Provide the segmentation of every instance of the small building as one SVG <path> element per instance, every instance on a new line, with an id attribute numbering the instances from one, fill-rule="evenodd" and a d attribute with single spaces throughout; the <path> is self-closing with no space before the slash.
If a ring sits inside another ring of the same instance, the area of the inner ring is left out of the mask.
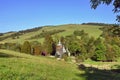
<path id="1" fill-rule="evenodd" d="M 63 44 L 59 41 L 59 42 L 56 46 L 56 51 L 55 56 L 61 58 L 63 54 L 67 52 Z"/>

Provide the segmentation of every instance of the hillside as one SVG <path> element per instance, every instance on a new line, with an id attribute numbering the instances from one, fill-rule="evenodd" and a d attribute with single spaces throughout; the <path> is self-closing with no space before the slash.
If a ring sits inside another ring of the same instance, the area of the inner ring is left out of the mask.
<path id="1" fill-rule="evenodd" d="M 57 61 L 56 59 L 52 59 L 48 57 L 44 57 L 40 56 L 42 57 L 33 56 L 22 53 L 14 52 L 15 51 L 4 50 L 0 50 L 0 80 L 83 80 L 85 79 L 78 76 L 76 75 L 80 74 L 80 71 L 78 70 L 76 65 L 74 64 L 70 64 L 63 61 Z"/>
<path id="2" fill-rule="evenodd" d="M 9 42 L 15 42 L 22 43 L 26 40 L 31 41 L 36 41 L 36 40 L 40 42 L 44 39 L 42 38 L 32 39 L 30 38 L 41 34 L 43 30 L 44 31 L 51 31 L 52 33 L 53 30 L 57 30 L 55 31 L 60 30 L 65 30 L 58 33 L 54 33 L 60 36 L 67 36 L 71 34 L 76 30 L 83 30 L 91 36 L 93 36 L 97 38 L 101 33 L 102 32 L 98 29 L 102 27 L 103 26 L 91 25 L 87 25 L 73 24 L 67 24 L 65 25 L 51 26 L 47 26 L 35 28 L 21 31 L 12 33 L 8 33 L 2 36 L 0 36 L 0 38 L 4 38 L 3 37 L 6 39 L 0 41 L 0 43 Z M 15 36 L 16 37 L 13 37 L 11 36 Z M 16 36 L 17 34 L 19 36 Z M 54 34 L 53 35 L 54 37 Z"/>
<path id="3" fill-rule="evenodd" d="M 112 72 L 108 70 L 98 69 L 94 67 L 87 67 L 79 70 L 78 66 L 76 64 L 70 63 L 63 61 L 59 61 L 53 58 L 48 57 L 36 56 L 29 55 L 22 53 L 12 51 L 8 50 L 4 50 L 0 49 L 0 80 L 119 80 L 120 78 L 120 74 L 115 72 Z M 83 64 L 87 64 L 86 63 L 91 65 L 94 64 L 99 65 L 99 61 L 98 63 L 92 62 L 90 63 L 86 62 Z M 100 63 L 100 65 L 106 64 L 104 63 Z M 108 64 L 110 63 L 105 63 Z"/>

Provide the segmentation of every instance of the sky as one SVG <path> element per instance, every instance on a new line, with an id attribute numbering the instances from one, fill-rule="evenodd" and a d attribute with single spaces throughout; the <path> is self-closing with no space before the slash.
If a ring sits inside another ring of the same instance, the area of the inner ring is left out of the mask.
<path id="1" fill-rule="evenodd" d="M 36 27 L 48 25 L 53 25 L 70 24 L 78 24 L 90 22 L 107 23 L 116 23 L 115 18 L 116 20 L 116 13 L 115 15 L 112 11 L 113 7 L 112 5 L 107 6 L 105 5 L 100 5 L 96 10 L 92 9 L 91 10 L 90 4 L 90 0 L 0 0 L 0 33 L 12 31 L 16 31 L 33 28 Z"/>

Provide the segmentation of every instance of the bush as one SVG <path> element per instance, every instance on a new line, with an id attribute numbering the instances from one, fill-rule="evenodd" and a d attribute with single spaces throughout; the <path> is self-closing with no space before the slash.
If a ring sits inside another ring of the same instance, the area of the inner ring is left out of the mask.
<path id="1" fill-rule="evenodd" d="M 31 54 L 31 46 L 29 42 L 27 41 L 25 41 L 21 48 L 21 52 L 29 54 Z"/>

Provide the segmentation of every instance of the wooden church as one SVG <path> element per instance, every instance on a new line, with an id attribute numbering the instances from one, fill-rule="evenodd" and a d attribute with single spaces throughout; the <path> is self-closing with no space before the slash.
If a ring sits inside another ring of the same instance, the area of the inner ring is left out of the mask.
<path id="1" fill-rule="evenodd" d="M 62 55 L 66 53 L 67 52 L 63 44 L 59 41 L 59 42 L 56 46 L 56 51 L 55 56 L 59 58 L 62 58 Z"/>

